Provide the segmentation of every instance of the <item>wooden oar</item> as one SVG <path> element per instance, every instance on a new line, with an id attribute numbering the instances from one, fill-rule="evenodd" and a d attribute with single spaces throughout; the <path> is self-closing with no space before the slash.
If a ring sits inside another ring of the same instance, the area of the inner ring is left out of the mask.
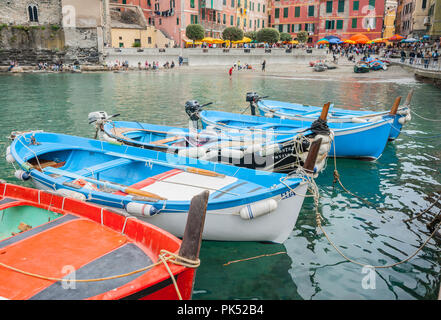
<path id="1" fill-rule="evenodd" d="M 400 104 L 401 98 L 401 96 L 400 96 L 398 97 L 397 97 L 395 101 L 393 106 L 392 107 L 390 112 L 388 113 L 391 115 L 396 115 L 397 112 Z"/>
<path id="2" fill-rule="evenodd" d="M 161 200 L 166 200 L 168 199 L 155 194 L 126 186 L 118 185 L 107 182 L 105 182 L 90 178 L 86 177 L 71 172 L 51 167 L 46 170 L 52 173 L 57 174 L 74 179 L 82 179 L 89 182 L 102 186 L 113 189 L 121 191 L 128 194 L 133 194 L 145 197 Z"/>
<path id="3" fill-rule="evenodd" d="M 217 177 L 225 177 L 225 175 L 212 171 L 209 170 L 192 167 L 190 167 L 182 165 L 176 165 L 161 161 L 157 161 L 152 159 L 138 158 L 140 157 L 131 156 L 124 154 L 117 153 L 113 152 L 106 152 L 103 154 L 124 158 L 134 160 L 134 161 L 149 162 L 160 165 L 172 168 L 181 170 L 187 172 L 197 174 L 208 176 Z"/>
<path id="4" fill-rule="evenodd" d="M 321 120 L 326 121 L 327 119 L 328 112 L 330 107 L 330 102 L 327 102 L 323 107 L 320 117 Z"/>

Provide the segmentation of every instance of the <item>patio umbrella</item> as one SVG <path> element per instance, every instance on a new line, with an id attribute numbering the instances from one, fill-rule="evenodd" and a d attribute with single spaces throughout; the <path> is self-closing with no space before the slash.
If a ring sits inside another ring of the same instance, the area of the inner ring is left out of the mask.
<path id="1" fill-rule="evenodd" d="M 328 44 L 329 42 L 329 40 L 325 38 L 321 38 L 323 39 L 318 40 L 317 44 L 321 44 L 325 43 Z"/>
<path id="2" fill-rule="evenodd" d="M 408 39 L 404 39 L 400 42 L 408 43 L 417 42 L 418 40 L 414 38 L 406 38 Z"/>
<path id="3" fill-rule="evenodd" d="M 370 41 L 370 40 L 366 35 L 359 33 L 353 36 L 349 39 L 355 41 L 357 43 L 366 43 Z"/>
<path id="4" fill-rule="evenodd" d="M 342 41 L 338 38 L 333 38 L 328 40 L 330 44 L 336 44 L 343 43 L 343 41 Z"/>
<path id="5" fill-rule="evenodd" d="M 296 40 L 292 40 L 287 43 L 292 44 L 297 44 L 300 42 Z"/>
<path id="6" fill-rule="evenodd" d="M 351 44 L 356 44 L 356 41 L 348 39 L 347 39 L 342 42 L 346 43 Z"/>
<path id="7" fill-rule="evenodd" d="M 212 43 L 213 43 L 213 39 L 214 41 L 215 39 L 211 37 L 206 37 L 202 39 L 201 42 Z"/>
<path id="8" fill-rule="evenodd" d="M 252 39 L 251 39 L 247 37 L 243 37 L 243 39 L 237 41 L 233 41 L 233 43 L 248 43 L 252 42 Z"/>
<path id="9" fill-rule="evenodd" d="M 336 39 L 340 40 L 340 37 L 333 35 L 327 35 L 329 36 L 326 36 L 323 38 L 329 40 Z"/>
<path id="10" fill-rule="evenodd" d="M 400 35 L 396 34 L 388 38 L 389 41 L 398 41 L 403 39 L 405 38 Z"/>

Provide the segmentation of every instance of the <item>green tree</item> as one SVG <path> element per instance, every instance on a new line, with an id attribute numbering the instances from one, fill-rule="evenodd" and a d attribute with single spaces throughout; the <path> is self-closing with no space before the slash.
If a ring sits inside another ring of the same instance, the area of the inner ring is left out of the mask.
<path id="1" fill-rule="evenodd" d="M 186 37 L 192 40 L 193 40 L 193 48 L 195 42 L 203 39 L 205 35 L 205 31 L 201 24 L 188 24 L 186 28 Z"/>
<path id="2" fill-rule="evenodd" d="M 299 31 L 297 34 L 297 40 L 301 43 L 306 43 L 309 37 L 309 35 L 307 31 Z"/>
<path id="3" fill-rule="evenodd" d="M 238 41 L 244 38 L 244 31 L 237 27 L 228 27 L 224 29 L 222 35 L 223 40 L 229 40 L 230 42 L 230 48 L 232 44 L 232 41 Z"/>
<path id="4" fill-rule="evenodd" d="M 257 32 L 257 37 L 256 37 L 258 42 L 265 42 L 270 44 L 277 43 L 275 42 L 279 41 L 280 35 L 279 31 L 273 28 L 263 28 Z"/>
<path id="5" fill-rule="evenodd" d="M 288 33 L 283 32 L 281 33 L 280 34 L 280 41 L 284 42 L 288 42 L 292 40 L 292 36 Z"/>

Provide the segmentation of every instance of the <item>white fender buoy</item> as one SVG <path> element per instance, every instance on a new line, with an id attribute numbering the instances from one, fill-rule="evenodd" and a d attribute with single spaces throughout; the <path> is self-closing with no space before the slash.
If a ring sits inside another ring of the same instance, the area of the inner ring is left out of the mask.
<path id="1" fill-rule="evenodd" d="M 262 148 L 261 152 L 260 150 L 260 154 L 262 157 L 266 156 L 270 156 L 280 151 L 281 149 L 280 145 L 278 144 L 273 144 Z"/>
<path id="2" fill-rule="evenodd" d="M 409 114 L 407 114 L 405 118 L 406 122 L 410 122 L 412 117 L 411 116 L 410 112 Z"/>
<path id="3" fill-rule="evenodd" d="M 244 153 L 242 150 L 226 148 L 221 150 L 221 156 L 226 158 L 237 159 L 241 159 L 244 157 Z"/>
<path id="4" fill-rule="evenodd" d="M 369 120 L 372 122 L 377 122 L 383 120 L 383 117 L 381 116 L 376 116 L 378 117 L 374 117 Z"/>
<path id="5" fill-rule="evenodd" d="M 351 117 L 351 122 L 358 123 L 364 123 L 368 121 L 366 120 L 361 118 L 353 117 L 352 119 Z"/>
<path id="6" fill-rule="evenodd" d="M 20 180 L 25 181 L 29 180 L 30 176 L 29 173 L 23 170 L 16 170 L 14 173 L 15 177 Z"/>
<path id="7" fill-rule="evenodd" d="M 326 143 L 321 145 L 319 151 L 319 155 L 326 154 L 330 151 L 331 147 L 331 144 L 330 143 Z"/>
<path id="8" fill-rule="evenodd" d="M 6 150 L 6 161 L 9 163 L 14 163 L 15 161 L 15 160 L 10 151 L 10 146 L 8 146 Z"/>
<path id="9" fill-rule="evenodd" d="M 258 202 L 247 205 L 241 209 L 239 213 L 241 218 L 245 220 L 249 220 L 262 216 L 271 212 L 277 209 L 278 205 L 276 201 L 273 199 L 267 199 Z"/>
<path id="10" fill-rule="evenodd" d="M 69 198 L 72 198 L 81 201 L 86 201 L 86 196 L 83 194 L 72 190 L 61 188 L 62 189 L 57 189 L 55 192 L 61 196 Z"/>
<path id="11" fill-rule="evenodd" d="M 136 215 L 140 215 L 146 217 L 150 217 L 155 215 L 158 213 L 158 209 L 157 209 L 153 206 L 152 205 L 135 202 L 129 202 L 126 206 L 126 211 L 131 214 Z"/>
<path id="12" fill-rule="evenodd" d="M 313 140 L 314 141 L 315 141 L 321 138 L 322 140 L 321 145 L 326 144 L 330 144 L 332 142 L 332 138 L 328 135 L 316 135 Z"/>
<path id="13" fill-rule="evenodd" d="M 406 122 L 406 117 L 403 116 L 399 118 L 398 121 L 401 125 L 404 125 Z"/>
<path id="14" fill-rule="evenodd" d="M 192 147 L 190 148 L 182 149 L 178 151 L 178 155 L 180 156 L 194 158 L 199 158 L 205 156 L 206 152 L 206 148 L 200 147 Z"/>

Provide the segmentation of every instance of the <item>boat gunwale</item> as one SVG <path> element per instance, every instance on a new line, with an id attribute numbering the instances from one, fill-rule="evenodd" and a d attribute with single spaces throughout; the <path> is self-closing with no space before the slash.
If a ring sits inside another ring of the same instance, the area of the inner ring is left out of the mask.
<path id="1" fill-rule="evenodd" d="M 241 206 L 278 196 L 288 191 L 297 187 L 303 180 L 298 177 L 292 177 L 285 180 L 283 184 L 279 180 L 288 175 L 278 173 L 261 171 L 257 175 L 268 177 L 280 177 L 277 184 L 273 184 L 271 187 L 259 184 L 253 180 L 245 179 L 241 177 L 236 179 L 260 185 L 264 187 L 245 196 L 221 197 L 225 199 L 210 199 L 208 203 L 207 210 L 218 210 L 233 207 Z M 190 204 L 190 200 L 181 201 L 171 200 L 160 200 L 156 202 L 132 200 L 132 196 L 128 196 L 113 194 L 108 194 L 87 189 L 87 192 L 81 192 L 86 195 L 91 195 L 94 200 L 105 202 L 120 203 L 119 207 L 124 207 L 129 202 L 137 202 L 148 203 L 160 209 L 166 205 L 169 207 L 163 211 L 169 211 L 177 210 L 187 212 Z M 24 145 L 20 140 L 33 133 L 27 133 L 16 137 L 12 143 L 10 149 L 12 155 L 20 167 L 30 172 L 31 177 L 37 177 L 38 182 L 42 183 L 53 190 L 55 186 L 60 186 L 56 189 L 67 189 L 73 191 L 80 192 L 76 189 L 64 185 L 60 185 L 56 180 L 57 179 L 35 169 L 26 169 L 26 162 L 30 159 L 41 155 L 40 151 L 26 152 L 25 157 L 29 153 L 29 158 L 24 158 L 18 155 L 16 145 L 20 142 Z M 216 163 L 201 164 L 199 160 L 192 159 L 200 164 L 194 167 L 211 170 L 211 166 L 224 168 L 236 172 L 230 176 L 235 177 L 240 172 L 244 172 L 251 169 L 235 167 L 228 165 Z M 99 153 L 105 153 L 104 149 L 101 149 L 76 146 L 66 146 L 65 150 L 80 150 Z M 78 137 L 74 137 L 84 142 L 89 141 L 103 145 L 113 146 L 107 142 Z M 57 135 L 65 137 L 72 137 L 67 135 L 43 132 L 35 133 L 35 135 Z M 146 150 L 130 146 L 126 146 L 126 153 L 121 155 L 127 155 L 127 150 Z M 177 155 L 170 155 L 178 160 L 184 158 Z M 44 148 L 45 153 L 53 151 L 48 148 Z M 148 149 L 148 153 L 160 153 Z M 155 158 L 155 161 L 162 161 Z M 26 145 L 26 149 L 30 148 Z M 105 200 L 109 199 L 113 201 Z"/>

